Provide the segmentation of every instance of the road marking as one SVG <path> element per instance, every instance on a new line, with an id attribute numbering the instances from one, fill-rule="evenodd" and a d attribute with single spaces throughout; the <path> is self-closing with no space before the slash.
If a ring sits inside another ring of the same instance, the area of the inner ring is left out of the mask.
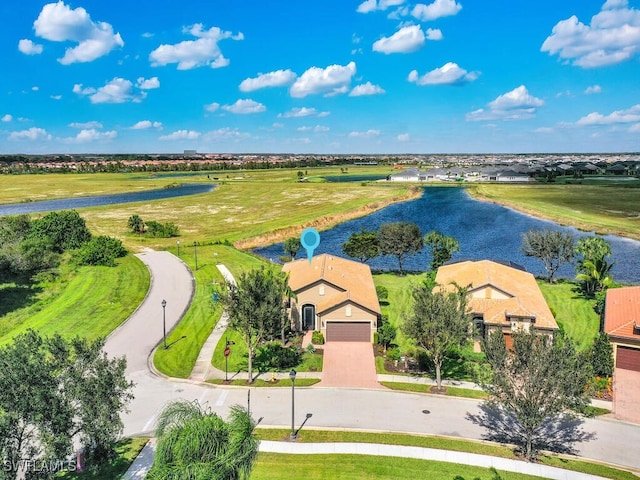
<path id="1" fill-rule="evenodd" d="M 147 432 L 151 430 L 152 427 L 155 423 L 160 413 L 164 408 L 164 405 L 166 405 L 166 401 L 165 404 L 163 404 L 162 408 L 156 411 L 147 422 L 144 426 L 143 428 L 143 432 Z"/>
<path id="2" fill-rule="evenodd" d="M 226 399 L 229 392 L 228 390 L 225 390 L 221 392 L 221 393 L 215 404 L 215 406 L 219 407 L 224 405 Z"/>
<path id="3" fill-rule="evenodd" d="M 205 398 L 209 390 L 205 389 L 198 399 L 198 403 L 201 405 L 203 405 Z"/>

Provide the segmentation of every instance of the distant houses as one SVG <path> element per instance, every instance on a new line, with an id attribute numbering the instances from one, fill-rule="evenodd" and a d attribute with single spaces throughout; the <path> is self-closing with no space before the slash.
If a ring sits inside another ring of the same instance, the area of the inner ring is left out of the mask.
<path id="1" fill-rule="evenodd" d="M 528 171 L 518 171 L 514 169 L 503 169 L 492 167 L 487 167 L 465 168 L 457 167 L 455 168 L 433 168 L 422 171 L 417 168 L 408 168 L 400 172 L 389 175 L 386 180 L 401 182 L 494 182 L 527 183 L 534 181 L 534 179 Z"/>

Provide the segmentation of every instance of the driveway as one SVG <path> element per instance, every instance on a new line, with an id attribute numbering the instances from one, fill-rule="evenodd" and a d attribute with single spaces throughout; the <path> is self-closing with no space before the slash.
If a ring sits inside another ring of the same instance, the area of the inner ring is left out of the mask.
<path id="1" fill-rule="evenodd" d="M 344 342 L 336 341 L 325 343 L 323 347 L 323 364 L 322 381 L 316 385 L 322 387 L 374 388 L 380 389 L 385 388 L 378 384 L 372 343 L 366 342 Z"/>
<path id="2" fill-rule="evenodd" d="M 633 371 L 619 368 L 615 369 L 613 386 L 614 390 L 614 414 L 617 419 L 636 423 L 640 423 L 640 372 Z"/>

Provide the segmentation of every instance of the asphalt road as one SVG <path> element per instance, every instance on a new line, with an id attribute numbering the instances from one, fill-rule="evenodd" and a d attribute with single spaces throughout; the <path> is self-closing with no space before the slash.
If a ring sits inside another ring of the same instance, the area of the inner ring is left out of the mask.
<path id="1" fill-rule="evenodd" d="M 191 298 L 191 275 L 179 259 L 166 252 L 150 252 L 139 256 L 151 272 L 153 280 L 149 294 L 137 312 L 119 329 L 110 336 L 107 343 L 107 351 L 111 354 L 126 354 L 129 361 L 127 375 L 136 385 L 129 412 L 122 417 L 125 425 L 124 434 L 129 436 L 152 433 L 157 416 L 168 402 L 177 399 L 196 400 L 207 403 L 213 410 L 225 416 L 233 404 L 247 405 L 249 390 L 251 412 L 256 419 L 262 417 L 261 425 L 291 428 L 291 388 L 222 388 L 186 381 L 170 381 L 152 374 L 145 366 L 149 351 L 162 339 L 162 309 L 159 302 L 165 297 L 167 301 L 166 317 L 167 326 L 175 324 Z M 478 414 L 478 402 L 474 400 L 378 390 L 309 387 L 295 389 L 295 427 L 299 427 L 309 412 L 311 416 L 305 425 L 314 428 L 338 428 L 393 432 L 404 432 L 481 439 L 484 429 L 466 419 L 467 413 Z M 640 470 L 640 457 L 634 449 L 640 444 L 640 426 L 602 417 L 587 420 L 584 425 L 584 431 L 595 433 L 596 438 L 576 446 L 581 456 Z"/>

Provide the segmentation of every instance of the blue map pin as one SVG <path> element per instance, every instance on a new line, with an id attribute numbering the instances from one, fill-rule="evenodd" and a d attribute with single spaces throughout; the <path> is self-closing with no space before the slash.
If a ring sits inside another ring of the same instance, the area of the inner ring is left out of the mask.
<path id="1" fill-rule="evenodd" d="M 317 230 L 313 228 L 306 228 L 302 233 L 300 239 L 301 244 L 303 248 L 305 248 L 309 262 L 310 263 L 312 262 L 313 252 L 318 246 L 320 242 L 320 236 Z"/>

